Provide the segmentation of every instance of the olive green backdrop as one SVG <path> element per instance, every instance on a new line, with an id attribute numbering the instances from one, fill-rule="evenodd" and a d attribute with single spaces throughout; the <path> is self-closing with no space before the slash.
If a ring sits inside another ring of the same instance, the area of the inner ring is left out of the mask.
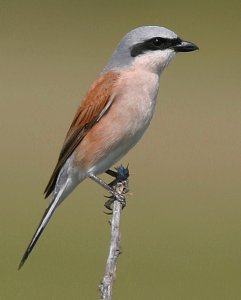
<path id="1" fill-rule="evenodd" d="M 17 265 L 49 201 L 43 199 L 42 193 L 54 166 L 66 132 L 80 100 L 92 82 L 101 70 L 121 37 L 132 28 L 141 25 L 161 25 L 172 29 L 185 39 L 195 42 L 200 48 L 199 52 L 179 54 L 163 74 L 155 117 L 143 140 L 121 161 L 126 165 L 129 161 L 131 174 L 130 183 L 132 195 L 128 197 L 128 204 L 122 215 L 122 247 L 123 253 L 119 259 L 117 277 L 114 288 L 114 300 L 215 300 L 241 300 L 241 130 L 240 55 L 240 1 L 153 1 L 8 1 L 0 0 L 0 115 L 1 156 L 0 261 L 0 299 L 6 300 L 25 299 L 59 299 L 98 299 L 98 285 L 103 273 L 109 241 L 108 217 L 103 213 L 104 191 L 88 180 L 80 185 L 59 208 L 23 269 L 18 273 Z"/>

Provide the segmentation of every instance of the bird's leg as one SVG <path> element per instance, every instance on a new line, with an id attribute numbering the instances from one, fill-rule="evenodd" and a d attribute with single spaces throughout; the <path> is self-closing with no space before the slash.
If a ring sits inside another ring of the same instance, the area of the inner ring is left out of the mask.
<path id="1" fill-rule="evenodd" d="M 123 196 L 122 204 L 122 208 L 124 208 L 126 204 L 124 194 L 128 192 L 129 191 L 128 184 L 129 171 L 128 166 L 126 168 L 121 165 L 120 166 L 116 168 L 115 167 L 116 171 L 111 170 L 107 170 L 106 173 L 111 176 L 116 178 L 108 185 L 111 187 L 116 191 Z M 108 200 L 106 201 L 105 206 L 107 209 L 112 210 L 113 204 L 113 203 L 115 200 L 116 199 L 112 197 L 114 196 L 110 196 Z"/>
<path id="2" fill-rule="evenodd" d="M 100 178 L 94 174 L 92 173 L 88 175 L 88 177 L 97 183 L 105 189 L 114 196 L 115 196 L 115 192 L 114 189 Z"/>
<path id="3" fill-rule="evenodd" d="M 115 190 L 113 185 L 111 186 L 106 183 L 100 178 L 94 174 L 89 174 L 88 177 L 97 183 L 105 189 L 110 193 L 111 193 L 111 196 L 106 198 L 108 198 L 108 199 L 105 204 L 105 207 L 109 209 L 110 210 L 112 210 L 112 205 L 115 200 L 117 200 L 121 202 L 123 208 L 125 205 L 125 197 L 120 193 L 119 193 Z"/>
<path id="4" fill-rule="evenodd" d="M 125 169 L 122 165 L 118 167 L 117 166 L 116 171 L 108 170 L 105 172 L 108 174 L 116 178 L 109 184 L 105 183 L 103 180 L 94 174 L 89 174 L 89 178 L 90 178 L 107 190 L 107 191 L 111 193 L 111 195 L 108 199 L 105 204 L 105 207 L 111 210 L 112 210 L 113 202 L 116 200 L 120 201 L 122 205 L 122 208 L 124 208 L 126 204 L 125 198 L 123 194 L 124 194 L 128 192 L 128 182 L 129 172 L 128 167 L 126 168 Z"/>

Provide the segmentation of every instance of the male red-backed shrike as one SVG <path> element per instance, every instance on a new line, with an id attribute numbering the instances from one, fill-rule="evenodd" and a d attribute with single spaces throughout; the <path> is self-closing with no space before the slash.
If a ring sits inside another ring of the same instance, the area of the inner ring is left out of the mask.
<path id="1" fill-rule="evenodd" d="M 66 137 L 56 166 L 45 190 L 46 197 L 52 194 L 51 202 L 46 210 L 36 231 L 20 263 L 19 268 L 23 265 L 58 205 L 69 195 L 78 184 L 88 177 L 99 183 L 104 184 L 96 175 L 105 172 L 137 143 L 149 125 L 153 115 L 159 86 L 159 76 L 177 52 L 189 52 L 199 49 L 196 45 L 180 38 L 173 32 L 166 28 L 157 26 L 143 26 L 128 32 L 120 41 L 107 64 L 99 76 L 93 83 L 81 103 L 74 118 Z"/>

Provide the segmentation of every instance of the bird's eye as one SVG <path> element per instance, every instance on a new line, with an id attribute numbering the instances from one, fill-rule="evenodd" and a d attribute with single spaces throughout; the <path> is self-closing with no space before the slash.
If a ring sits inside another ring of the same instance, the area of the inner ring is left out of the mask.
<path id="1" fill-rule="evenodd" d="M 158 37 L 157 37 L 152 40 L 152 44 L 157 47 L 161 46 L 163 43 L 164 42 L 162 38 Z"/>

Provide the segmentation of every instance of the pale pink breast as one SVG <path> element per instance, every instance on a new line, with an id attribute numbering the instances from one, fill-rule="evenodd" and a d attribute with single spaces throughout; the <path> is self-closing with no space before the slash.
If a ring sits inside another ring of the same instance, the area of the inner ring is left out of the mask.
<path id="1" fill-rule="evenodd" d="M 112 105 L 108 111 L 92 129 L 88 133 L 76 150 L 76 163 L 82 168 L 84 167 L 86 171 L 92 171 L 96 173 L 100 173 L 104 171 L 112 165 L 134 146 L 141 137 L 148 126 L 152 117 L 155 105 L 155 100 L 158 88 L 159 78 L 154 74 L 139 74 L 135 70 L 122 73 L 118 81 L 117 86 L 113 92 L 115 95 L 115 99 Z"/>

